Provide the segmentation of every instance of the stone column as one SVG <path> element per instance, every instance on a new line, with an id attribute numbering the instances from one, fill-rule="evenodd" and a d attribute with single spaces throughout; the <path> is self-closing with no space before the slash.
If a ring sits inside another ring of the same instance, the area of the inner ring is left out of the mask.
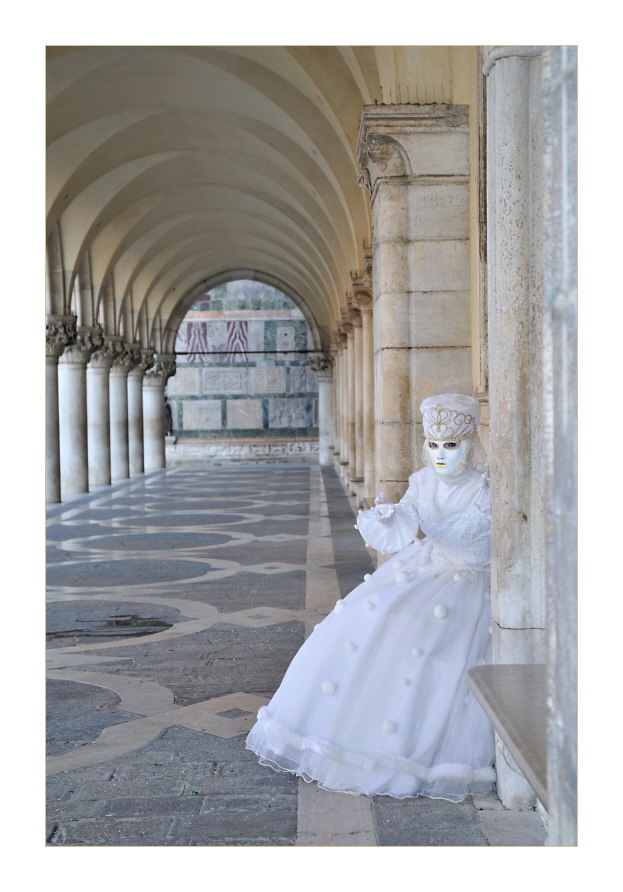
<path id="1" fill-rule="evenodd" d="M 548 829 L 547 846 L 577 846 L 577 475 L 577 199 L 577 46 L 551 46 L 544 50 L 541 101 L 543 128 L 544 348 L 544 411 L 546 419 L 543 447 L 545 458 L 545 530 L 548 656 L 548 724 L 547 735 Z"/>
<path id="2" fill-rule="evenodd" d="M 334 336 L 331 347 L 331 351 L 333 362 L 333 400 L 334 414 L 333 421 L 333 463 L 339 466 L 340 452 L 340 380 L 339 376 L 340 370 L 340 362 L 339 364 L 340 350 L 339 345 L 336 337 Z"/>
<path id="3" fill-rule="evenodd" d="M 87 372 L 88 455 L 88 474 L 90 486 L 111 485 L 110 423 L 109 375 L 115 354 L 115 347 L 105 339 L 103 347 L 92 355 Z"/>
<path id="4" fill-rule="evenodd" d="M 168 378 L 175 374 L 175 355 L 159 354 L 152 368 L 147 371 L 143 380 L 143 411 L 144 433 L 144 468 L 146 472 L 166 467 L 165 452 L 164 395 L 164 389 Z"/>
<path id="5" fill-rule="evenodd" d="M 122 348 L 114 359 L 110 372 L 110 436 L 111 476 L 112 480 L 125 479 L 129 477 L 128 403 L 128 374 L 133 366 L 133 358 L 131 353 L 123 344 L 121 338 L 116 338 L 117 342 Z"/>
<path id="6" fill-rule="evenodd" d="M 46 503 L 57 503 L 61 501 L 61 473 L 59 428 L 58 367 L 59 359 L 65 348 L 76 336 L 76 316 L 48 315 L 46 325 Z"/>
<path id="7" fill-rule="evenodd" d="M 359 485 L 364 483 L 364 444 L 363 429 L 364 407 L 363 374 L 362 316 L 357 310 L 351 314 L 354 327 L 354 390 L 355 438 L 355 458 L 354 479 L 358 485 L 358 493 L 363 488 Z"/>
<path id="8" fill-rule="evenodd" d="M 153 364 L 153 350 L 141 350 L 139 345 L 134 345 L 134 364 L 128 374 L 127 384 L 128 390 L 128 426 L 129 448 L 129 471 L 130 477 L 144 473 L 144 444 L 143 421 L 143 380 L 146 372 Z"/>
<path id="9" fill-rule="evenodd" d="M 348 338 L 341 325 L 338 331 L 340 342 L 339 371 L 340 393 L 340 413 L 339 424 L 340 446 L 340 457 L 339 464 L 340 476 L 343 476 L 348 466 L 349 454 L 348 427 L 348 365 L 347 352 Z"/>
<path id="10" fill-rule="evenodd" d="M 363 497 L 371 504 L 378 493 L 376 489 L 375 456 L 374 390 L 374 351 L 372 305 L 372 294 L 357 286 L 354 298 L 360 311 L 362 319 L 362 376 L 363 410 L 363 474 L 364 480 Z"/>
<path id="11" fill-rule="evenodd" d="M 59 423 L 60 443 L 61 487 L 63 495 L 89 492 L 88 461 L 87 403 L 86 368 L 91 356 L 104 343 L 100 328 L 78 327 L 76 341 L 66 348 L 59 362 Z"/>
<path id="12" fill-rule="evenodd" d="M 345 402 L 346 414 L 346 431 L 348 458 L 348 464 L 345 468 L 346 475 L 344 479 L 348 481 L 351 477 L 356 477 L 356 446 L 355 423 L 355 365 L 354 322 L 347 311 L 343 312 L 342 327 L 347 337 L 346 362 L 346 398 Z"/>
<path id="13" fill-rule="evenodd" d="M 545 646 L 541 526 L 543 514 L 540 445 L 535 442 L 541 429 L 541 288 L 534 248 L 540 238 L 540 227 L 534 225 L 540 214 L 540 182 L 538 108 L 536 101 L 540 61 L 525 54 L 536 54 L 535 48 L 495 47 L 484 66 L 487 77 L 487 240 L 490 442 L 489 456 L 491 479 L 493 660 L 497 663 L 545 662 Z M 517 809 L 534 804 L 534 794 L 503 744 L 497 739 L 498 794 L 506 807 Z"/>
<path id="14" fill-rule="evenodd" d="M 334 414 L 333 391 L 333 362 L 330 356 L 313 356 L 310 361 L 310 366 L 317 375 L 319 391 L 318 404 L 319 438 L 319 463 L 328 466 L 331 462 L 331 453 L 330 449 L 332 438 L 332 430 Z"/>
<path id="15" fill-rule="evenodd" d="M 469 131 L 467 106 L 417 105 L 364 106 L 358 141 L 358 156 L 361 166 L 359 184 L 370 190 L 372 214 L 376 441 L 377 486 L 396 502 L 405 492 L 409 475 L 421 465 L 422 432 L 419 405 L 422 399 L 438 392 L 472 392 L 471 361 L 469 218 Z"/>

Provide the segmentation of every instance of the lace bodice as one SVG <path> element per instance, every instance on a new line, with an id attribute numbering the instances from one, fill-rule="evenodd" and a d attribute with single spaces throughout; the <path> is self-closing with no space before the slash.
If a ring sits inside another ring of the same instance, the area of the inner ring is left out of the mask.
<path id="1" fill-rule="evenodd" d="M 405 495 L 395 507 L 394 514 L 385 523 L 376 516 L 374 508 L 359 513 L 358 526 L 366 542 L 384 553 L 397 553 L 415 540 L 419 527 L 425 532 L 428 560 L 435 564 L 450 565 L 467 565 L 484 569 L 490 565 L 490 507 L 488 474 L 469 469 L 457 480 L 445 480 L 429 468 L 423 468 L 409 478 L 409 487 Z"/>

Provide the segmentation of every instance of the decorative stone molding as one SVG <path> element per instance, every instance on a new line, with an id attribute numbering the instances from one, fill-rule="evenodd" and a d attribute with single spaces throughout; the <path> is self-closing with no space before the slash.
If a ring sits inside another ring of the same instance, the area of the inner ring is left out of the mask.
<path id="1" fill-rule="evenodd" d="M 506 58 L 535 58 L 541 55 L 544 49 L 544 46 L 493 46 L 488 49 L 483 66 L 483 76 L 487 76 L 499 60 Z"/>
<path id="2" fill-rule="evenodd" d="M 360 314 L 371 313 L 373 305 L 372 292 L 371 285 L 365 285 L 362 276 L 355 272 L 351 272 L 351 293 L 349 299 L 349 305 Z"/>
<path id="3" fill-rule="evenodd" d="M 372 288 L 372 247 L 368 247 L 364 246 L 362 254 L 362 259 L 363 273 L 361 279 L 363 286 Z"/>
<path id="4" fill-rule="evenodd" d="M 317 375 L 321 379 L 333 378 L 333 361 L 332 357 L 326 354 L 310 357 L 310 367 Z"/>
<path id="5" fill-rule="evenodd" d="M 398 104 L 389 106 L 364 105 L 358 138 L 357 155 L 360 166 L 358 181 L 359 185 L 370 190 L 373 199 L 377 181 L 389 178 L 433 176 L 438 175 L 433 165 L 430 170 L 425 168 L 431 161 L 422 158 L 421 145 L 418 141 L 419 134 L 452 130 L 457 131 L 463 130 L 469 139 L 469 107 L 444 104 L 418 105 Z M 469 169 L 457 170 L 453 174 L 469 177 Z"/>
<path id="6" fill-rule="evenodd" d="M 168 378 L 174 376 L 176 372 L 176 367 L 175 354 L 157 354 L 152 367 L 147 370 L 142 384 L 147 387 L 162 387 L 166 385 Z"/>
<path id="7" fill-rule="evenodd" d="M 140 345 L 131 345 L 139 349 L 133 351 L 134 365 L 129 374 L 130 376 L 143 378 L 147 371 L 154 366 L 154 351 L 150 348 L 141 348 Z"/>
<path id="8" fill-rule="evenodd" d="M 50 358 L 57 359 L 62 355 L 66 347 L 75 341 L 77 333 L 76 328 L 77 317 L 72 315 L 65 316 L 61 315 L 48 315 L 46 321 L 46 357 Z"/>
<path id="9" fill-rule="evenodd" d="M 104 343 L 102 327 L 98 324 L 95 326 L 78 326 L 76 334 L 75 341 L 67 346 L 63 354 L 63 363 L 68 364 L 88 364 L 93 354 L 100 350 Z"/>

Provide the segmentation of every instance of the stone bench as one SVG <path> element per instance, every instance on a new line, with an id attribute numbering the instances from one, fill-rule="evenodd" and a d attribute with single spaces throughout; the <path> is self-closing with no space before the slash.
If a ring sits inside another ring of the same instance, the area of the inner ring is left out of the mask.
<path id="1" fill-rule="evenodd" d="M 470 668 L 466 674 L 467 683 L 540 801 L 547 811 L 548 806 L 547 791 L 546 709 L 547 691 L 547 666 L 543 664 L 498 664 Z"/>

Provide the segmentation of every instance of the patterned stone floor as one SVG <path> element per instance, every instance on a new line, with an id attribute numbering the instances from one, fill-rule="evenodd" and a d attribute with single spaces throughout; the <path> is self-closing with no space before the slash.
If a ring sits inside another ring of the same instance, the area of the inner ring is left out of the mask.
<path id="1" fill-rule="evenodd" d="M 495 799 L 460 804 L 331 794 L 260 766 L 243 744 L 259 707 L 270 699 L 291 660 L 315 624 L 373 568 L 354 525 L 353 510 L 333 470 L 307 464 L 270 464 L 196 469 L 173 468 L 50 510 L 48 522 L 48 705 L 47 748 L 48 793 L 47 844 L 54 846 L 467 846 L 543 844 L 538 815 L 506 813 Z"/>

